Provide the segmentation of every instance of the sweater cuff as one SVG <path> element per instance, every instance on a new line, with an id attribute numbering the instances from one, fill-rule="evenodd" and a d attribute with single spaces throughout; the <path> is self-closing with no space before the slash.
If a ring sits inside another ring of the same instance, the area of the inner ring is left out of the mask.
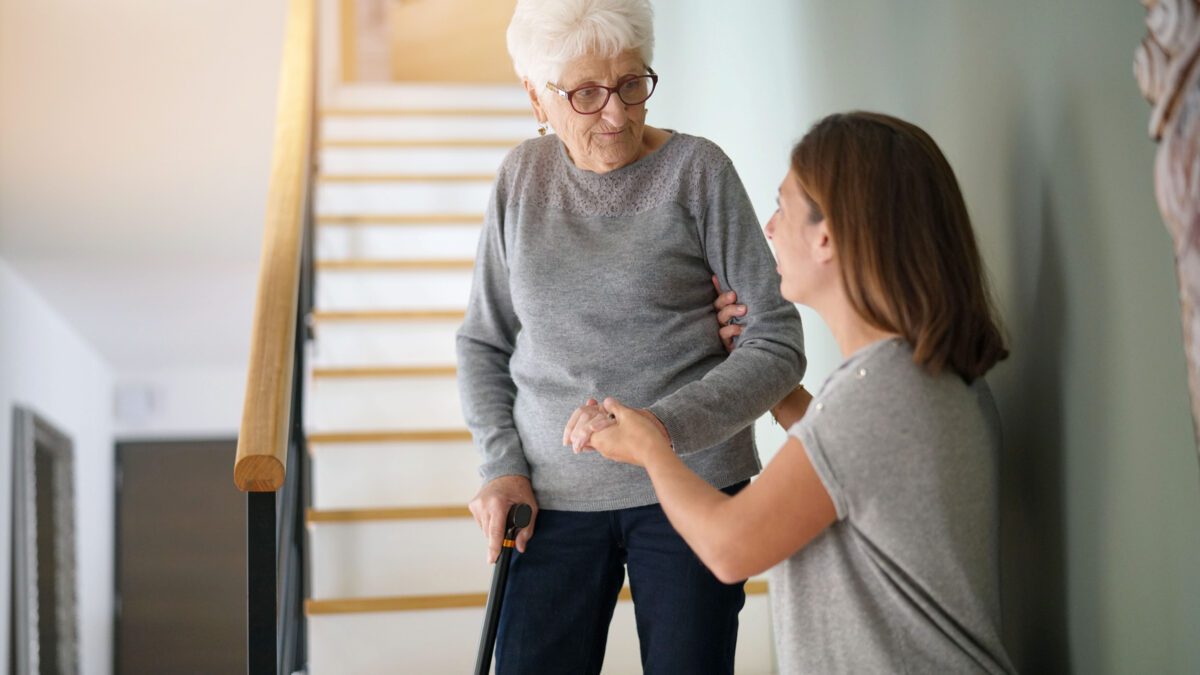
<path id="1" fill-rule="evenodd" d="M 666 429 L 673 449 L 678 456 L 700 449 L 692 447 L 691 442 L 685 422 L 673 413 L 670 406 L 663 405 L 661 401 L 646 408 L 656 416 Z"/>
<path id="2" fill-rule="evenodd" d="M 531 473 L 528 464 L 523 457 L 515 456 L 510 453 L 497 458 L 486 461 L 479 468 L 480 475 L 484 484 L 501 477 L 513 475 L 529 478 Z"/>

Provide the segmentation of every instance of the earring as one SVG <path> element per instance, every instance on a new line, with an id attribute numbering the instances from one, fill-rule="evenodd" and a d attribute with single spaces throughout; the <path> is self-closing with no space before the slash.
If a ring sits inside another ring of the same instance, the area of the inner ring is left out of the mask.
<path id="1" fill-rule="evenodd" d="M 539 124 L 538 131 L 539 136 L 545 136 L 549 127 L 545 122 Z"/>

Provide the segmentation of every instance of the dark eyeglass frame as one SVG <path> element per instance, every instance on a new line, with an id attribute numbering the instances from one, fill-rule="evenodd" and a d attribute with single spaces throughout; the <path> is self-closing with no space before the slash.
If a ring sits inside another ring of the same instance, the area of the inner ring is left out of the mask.
<path id="1" fill-rule="evenodd" d="M 546 86 L 567 101 L 573 110 L 578 114 L 589 115 L 599 114 L 607 105 L 611 97 L 615 93 L 620 101 L 626 105 L 639 105 L 646 102 L 652 95 L 656 89 L 659 77 L 653 69 L 647 66 L 647 75 L 631 76 L 619 81 L 614 88 L 599 84 L 586 84 L 569 91 L 562 89 L 556 85 L 547 82 Z M 589 112 L 580 111 L 574 104 L 574 96 L 577 92 L 586 89 L 606 89 L 606 95 L 602 103 L 596 110 Z M 634 80 L 648 78 L 652 84 L 645 98 L 639 101 L 633 102 L 626 101 L 619 92 L 620 88 Z"/>

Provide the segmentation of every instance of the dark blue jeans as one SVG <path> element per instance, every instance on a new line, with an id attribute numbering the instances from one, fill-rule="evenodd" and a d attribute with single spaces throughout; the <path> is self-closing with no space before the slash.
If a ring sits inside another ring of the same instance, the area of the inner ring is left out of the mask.
<path id="1" fill-rule="evenodd" d="M 540 511 L 526 553 L 514 553 L 499 625 L 495 654 L 497 675 L 576 675 L 599 674 L 603 662 L 610 621 L 628 568 L 644 674 L 650 675 L 673 674 L 699 675 L 733 673 L 739 613 L 745 602 L 744 584 L 724 585 L 709 572 L 672 527 L 658 504 L 606 512 Z M 742 488 L 744 483 L 726 489 L 730 494 Z"/>

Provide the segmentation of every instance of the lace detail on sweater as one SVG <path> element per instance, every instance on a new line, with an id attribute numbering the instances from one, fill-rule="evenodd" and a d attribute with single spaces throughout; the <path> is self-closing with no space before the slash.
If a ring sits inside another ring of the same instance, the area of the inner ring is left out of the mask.
<path id="1" fill-rule="evenodd" d="M 694 214 L 701 214 L 705 208 L 701 198 L 731 162 L 719 147 L 706 139 L 676 132 L 665 144 L 655 152 L 630 165 L 605 174 L 598 174 L 578 169 L 567 156 L 560 140 L 553 136 L 527 140 L 511 152 L 502 165 L 497 183 L 502 203 L 509 209 L 515 206 L 587 215 L 616 217 L 640 214 L 672 202 L 678 203 Z"/>

